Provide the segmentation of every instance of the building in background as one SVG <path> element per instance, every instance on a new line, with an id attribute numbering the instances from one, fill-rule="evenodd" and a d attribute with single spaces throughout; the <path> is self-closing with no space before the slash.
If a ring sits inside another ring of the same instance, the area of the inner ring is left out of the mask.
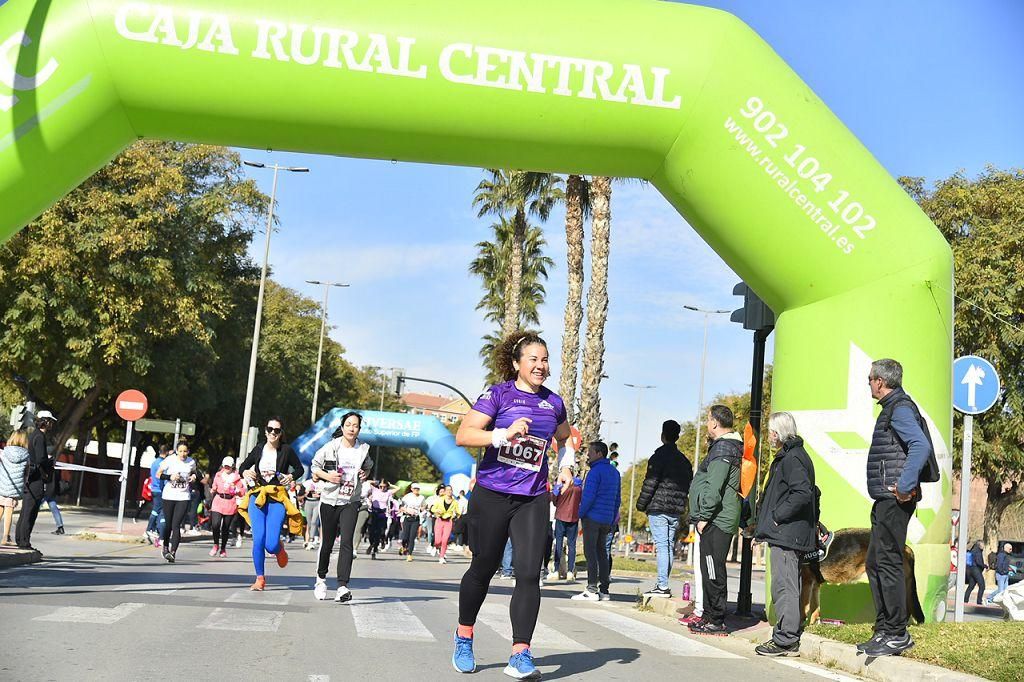
<path id="1" fill-rule="evenodd" d="M 405 406 L 405 412 L 412 414 L 435 416 L 444 423 L 451 424 L 458 423 L 471 407 L 465 400 L 458 398 L 454 399 L 450 396 L 419 393 L 404 393 L 401 397 L 402 402 Z"/>

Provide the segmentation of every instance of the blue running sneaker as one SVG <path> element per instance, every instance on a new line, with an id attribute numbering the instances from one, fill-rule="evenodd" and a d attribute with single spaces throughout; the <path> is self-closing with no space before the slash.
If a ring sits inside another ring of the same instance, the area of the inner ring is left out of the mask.
<path id="1" fill-rule="evenodd" d="M 504 674 L 516 679 L 539 679 L 541 674 L 534 664 L 530 649 L 525 649 L 519 653 L 511 655 L 508 664 L 504 670 Z"/>
<path id="2" fill-rule="evenodd" d="M 452 658 L 452 663 L 455 670 L 461 673 L 474 673 L 476 668 L 473 650 L 473 639 L 458 636 L 457 631 L 454 636 L 454 642 L 455 646 Z"/>

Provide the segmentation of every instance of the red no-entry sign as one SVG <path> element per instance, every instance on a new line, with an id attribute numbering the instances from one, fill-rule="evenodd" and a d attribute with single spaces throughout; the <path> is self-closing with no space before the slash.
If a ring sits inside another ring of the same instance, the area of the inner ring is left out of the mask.
<path id="1" fill-rule="evenodd" d="M 118 416 L 127 421 L 132 422 L 142 418 L 147 413 L 148 407 L 148 398 L 140 391 L 132 389 L 123 392 L 116 398 L 115 407 Z"/>

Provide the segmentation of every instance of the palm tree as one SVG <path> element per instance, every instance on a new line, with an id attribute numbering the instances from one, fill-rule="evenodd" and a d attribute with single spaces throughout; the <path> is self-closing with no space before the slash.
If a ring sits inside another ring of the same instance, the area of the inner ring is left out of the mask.
<path id="1" fill-rule="evenodd" d="M 507 264 L 511 256 L 514 227 L 510 221 L 503 218 L 497 223 L 491 225 L 495 239 L 477 243 L 478 256 L 470 263 L 469 272 L 480 277 L 484 293 L 475 309 L 485 311 L 485 319 L 503 325 L 507 309 L 506 300 Z M 556 265 L 553 260 L 542 253 L 546 244 L 541 228 L 527 224 L 523 256 L 524 263 L 519 296 L 521 303 L 516 329 L 539 324 L 539 308 L 546 298 L 546 290 L 543 283 L 548 277 L 548 270 Z M 497 383 L 494 352 L 504 335 L 501 328 L 483 338 L 484 344 L 479 353 L 485 361 L 489 384 Z"/>
<path id="2" fill-rule="evenodd" d="M 601 418 L 600 413 L 600 384 L 603 373 L 604 355 L 604 334 L 608 308 L 608 267 L 610 246 L 611 200 L 611 177 L 594 177 L 591 182 L 592 215 L 591 262 L 592 274 L 587 299 L 587 330 L 583 356 L 579 426 L 584 442 L 599 439 Z"/>
<path id="3" fill-rule="evenodd" d="M 583 175 L 568 175 L 565 196 L 566 210 L 565 229 L 567 249 L 567 295 L 564 316 L 564 328 L 562 340 L 559 394 L 564 401 L 569 423 L 573 423 L 574 418 L 579 349 L 579 333 L 583 315 L 582 301 L 584 278 L 584 219 L 590 215 L 591 206 L 589 182 Z"/>
<path id="4" fill-rule="evenodd" d="M 561 179 L 551 174 L 523 171 L 491 169 L 488 173 L 489 177 L 480 182 L 475 191 L 473 204 L 478 210 L 478 216 L 495 215 L 504 218 L 511 215 L 512 231 L 505 284 L 505 304 L 502 325 L 502 336 L 510 334 L 518 327 L 521 317 L 524 268 L 524 258 L 529 216 L 537 216 L 542 222 L 546 221 L 554 204 L 562 199 Z"/>

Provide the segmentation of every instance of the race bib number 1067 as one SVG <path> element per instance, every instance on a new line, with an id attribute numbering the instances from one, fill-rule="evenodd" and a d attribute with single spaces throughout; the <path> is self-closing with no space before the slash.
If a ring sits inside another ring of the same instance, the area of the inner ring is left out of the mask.
<path id="1" fill-rule="evenodd" d="M 544 439 L 529 435 L 522 435 L 513 442 L 498 449 L 497 456 L 498 461 L 515 467 L 537 472 L 541 470 L 548 444 Z"/>

